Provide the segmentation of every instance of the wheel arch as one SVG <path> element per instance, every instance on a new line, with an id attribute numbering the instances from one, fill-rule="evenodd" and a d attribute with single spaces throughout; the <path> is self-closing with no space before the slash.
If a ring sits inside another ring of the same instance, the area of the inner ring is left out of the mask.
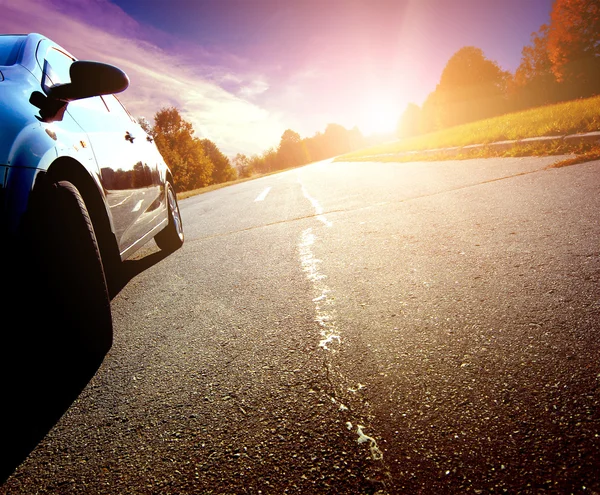
<path id="1" fill-rule="evenodd" d="M 49 182 L 64 180 L 71 182 L 79 191 L 85 203 L 94 227 L 105 269 L 117 255 L 120 259 L 118 243 L 114 232 L 112 220 L 99 185 L 86 168 L 74 159 L 69 157 L 61 157 L 54 161 L 48 169 L 47 176 Z"/>
<path id="2" fill-rule="evenodd" d="M 176 188 L 174 180 L 172 173 L 168 168 L 165 176 L 167 181 L 170 182 L 174 189 L 175 191 L 176 189 Z"/>

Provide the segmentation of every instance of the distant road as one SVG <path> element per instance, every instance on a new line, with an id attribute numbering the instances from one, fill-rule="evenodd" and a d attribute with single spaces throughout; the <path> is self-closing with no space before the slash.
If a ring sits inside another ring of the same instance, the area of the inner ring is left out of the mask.
<path id="1" fill-rule="evenodd" d="M 0 493 L 113 494 L 219 493 L 252 494 L 600 493 L 600 161 L 548 170 L 557 157 L 406 163 L 320 163 L 207 193 L 181 201 L 186 238 L 184 248 L 135 275 L 112 301 L 116 341 L 98 372 L 54 428 L 0 489 Z M 153 246 L 125 266 L 129 270 L 157 256 Z"/>

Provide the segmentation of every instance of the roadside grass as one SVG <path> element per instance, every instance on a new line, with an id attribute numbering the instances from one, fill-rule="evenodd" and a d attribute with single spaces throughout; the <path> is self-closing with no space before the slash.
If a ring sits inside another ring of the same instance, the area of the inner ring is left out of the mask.
<path id="1" fill-rule="evenodd" d="M 577 164 L 591 161 L 600 160 L 600 145 L 597 145 L 589 150 L 580 154 L 577 154 L 575 157 L 566 159 L 553 164 L 547 168 L 559 168 L 563 167 Z"/>
<path id="2" fill-rule="evenodd" d="M 572 164 L 599 159 L 600 155 L 600 145 L 596 144 L 583 142 L 573 143 L 558 139 L 540 143 L 519 143 L 508 146 L 495 146 L 491 144 L 470 148 L 466 147 L 462 148 L 458 147 L 446 150 L 428 150 L 411 152 L 400 155 L 391 155 L 369 156 L 362 159 L 347 159 L 340 157 L 335 161 L 365 161 L 388 162 L 437 161 L 448 160 L 458 160 L 499 157 L 553 156 L 558 155 L 572 155 L 568 160 Z"/>
<path id="3" fill-rule="evenodd" d="M 334 161 L 370 161 L 375 159 L 379 161 L 407 161 L 403 155 L 410 152 L 410 160 L 448 159 L 447 148 L 458 148 L 449 151 L 453 158 L 463 158 L 478 156 L 522 156 L 529 152 L 536 154 L 559 154 L 556 149 L 571 153 L 577 152 L 579 142 L 559 144 L 563 135 L 600 131 L 600 96 L 596 96 L 504 115 L 458 126 L 428 134 L 404 139 L 367 148 L 337 157 Z M 526 143 L 493 145 L 501 142 L 554 136 L 558 139 L 548 139 L 545 143 L 532 145 Z M 490 145 L 476 150 L 462 149 L 468 145 Z M 439 151 L 440 155 L 435 158 L 431 158 Z"/>

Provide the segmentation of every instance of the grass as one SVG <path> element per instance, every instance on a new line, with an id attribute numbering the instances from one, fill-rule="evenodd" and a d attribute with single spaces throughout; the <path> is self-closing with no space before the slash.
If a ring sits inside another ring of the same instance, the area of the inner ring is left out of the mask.
<path id="1" fill-rule="evenodd" d="M 399 155 L 366 156 L 362 159 L 347 159 L 340 156 L 336 161 L 361 161 L 394 162 L 437 161 L 452 159 L 457 160 L 498 157 L 550 156 L 555 155 L 574 155 L 569 159 L 573 164 L 597 159 L 596 155 L 600 157 L 600 145 L 591 143 L 571 143 L 557 139 L 542 143 L 519 143 L 505 147 L 498 147 L 491 145 L 484 145 L 480 147 L 466 148 L 455 148 L 448 150 L 438 150 L 420 151 Z"/>
<path id="2" fill-rule="evenodd" d="M 573 143 L 562 147 L 559 142 L 563 135 L 600 131 L 600 96 L 595 97 L 546 106 L 466 124 L 424 135 L 407 138 L 357 151 L 338 157 L 335 161 L 367 161 L 377 159 L 377 161 L 408 161 L 400 154 L 411 153 L 410 160 L 430 159 L 438 153 L 438 158 L 447 157 L 447 153 L 440 150 L 448 148 L 460 148 L 450 151 L 453 157 L 472 157 L 474 152 L 480 156 L 503 156 L 512 145 L 502 147 L 491 145 L 499 142 L 521 140 L 529 138 L 557 136 L 557 140 L 548 140 L 545 144 L 532 146 L 520 142 L 511 153 L 535 152 L 537 154 L 559 148 L 572 153 L 580 143 Z M 466 146 L 479 144 L 488 145 L 477 151 L 459 149 Z"/>
<path id="3" fill-rule="evenodd" d="M 549 168 L 559 168 L 563 167 L 596 160 L 600 160 L 600 146 L 596 146 L 589 150 L 589 151 L 578 154 L 574 157 L 560 161 L 550 166 Z"/>

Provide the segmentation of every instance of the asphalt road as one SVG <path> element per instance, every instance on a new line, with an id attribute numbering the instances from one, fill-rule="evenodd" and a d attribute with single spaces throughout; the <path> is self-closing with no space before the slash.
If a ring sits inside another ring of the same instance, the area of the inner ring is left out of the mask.
<path id="1" fill-rule="evenodd" d="M 325 162 L 229 187 L 180 202 L 186 235 L 184 247 L 165 259 L 153 244 L 124 265 L 129 281 L 112 300 L 116 341 L 99 369 L 39 444 L 0 488 L 1 494 L 326 494 L 600 493 L 600 162 L 548 169 L 560 157 L 477 160 L 398 164 Z"/>

